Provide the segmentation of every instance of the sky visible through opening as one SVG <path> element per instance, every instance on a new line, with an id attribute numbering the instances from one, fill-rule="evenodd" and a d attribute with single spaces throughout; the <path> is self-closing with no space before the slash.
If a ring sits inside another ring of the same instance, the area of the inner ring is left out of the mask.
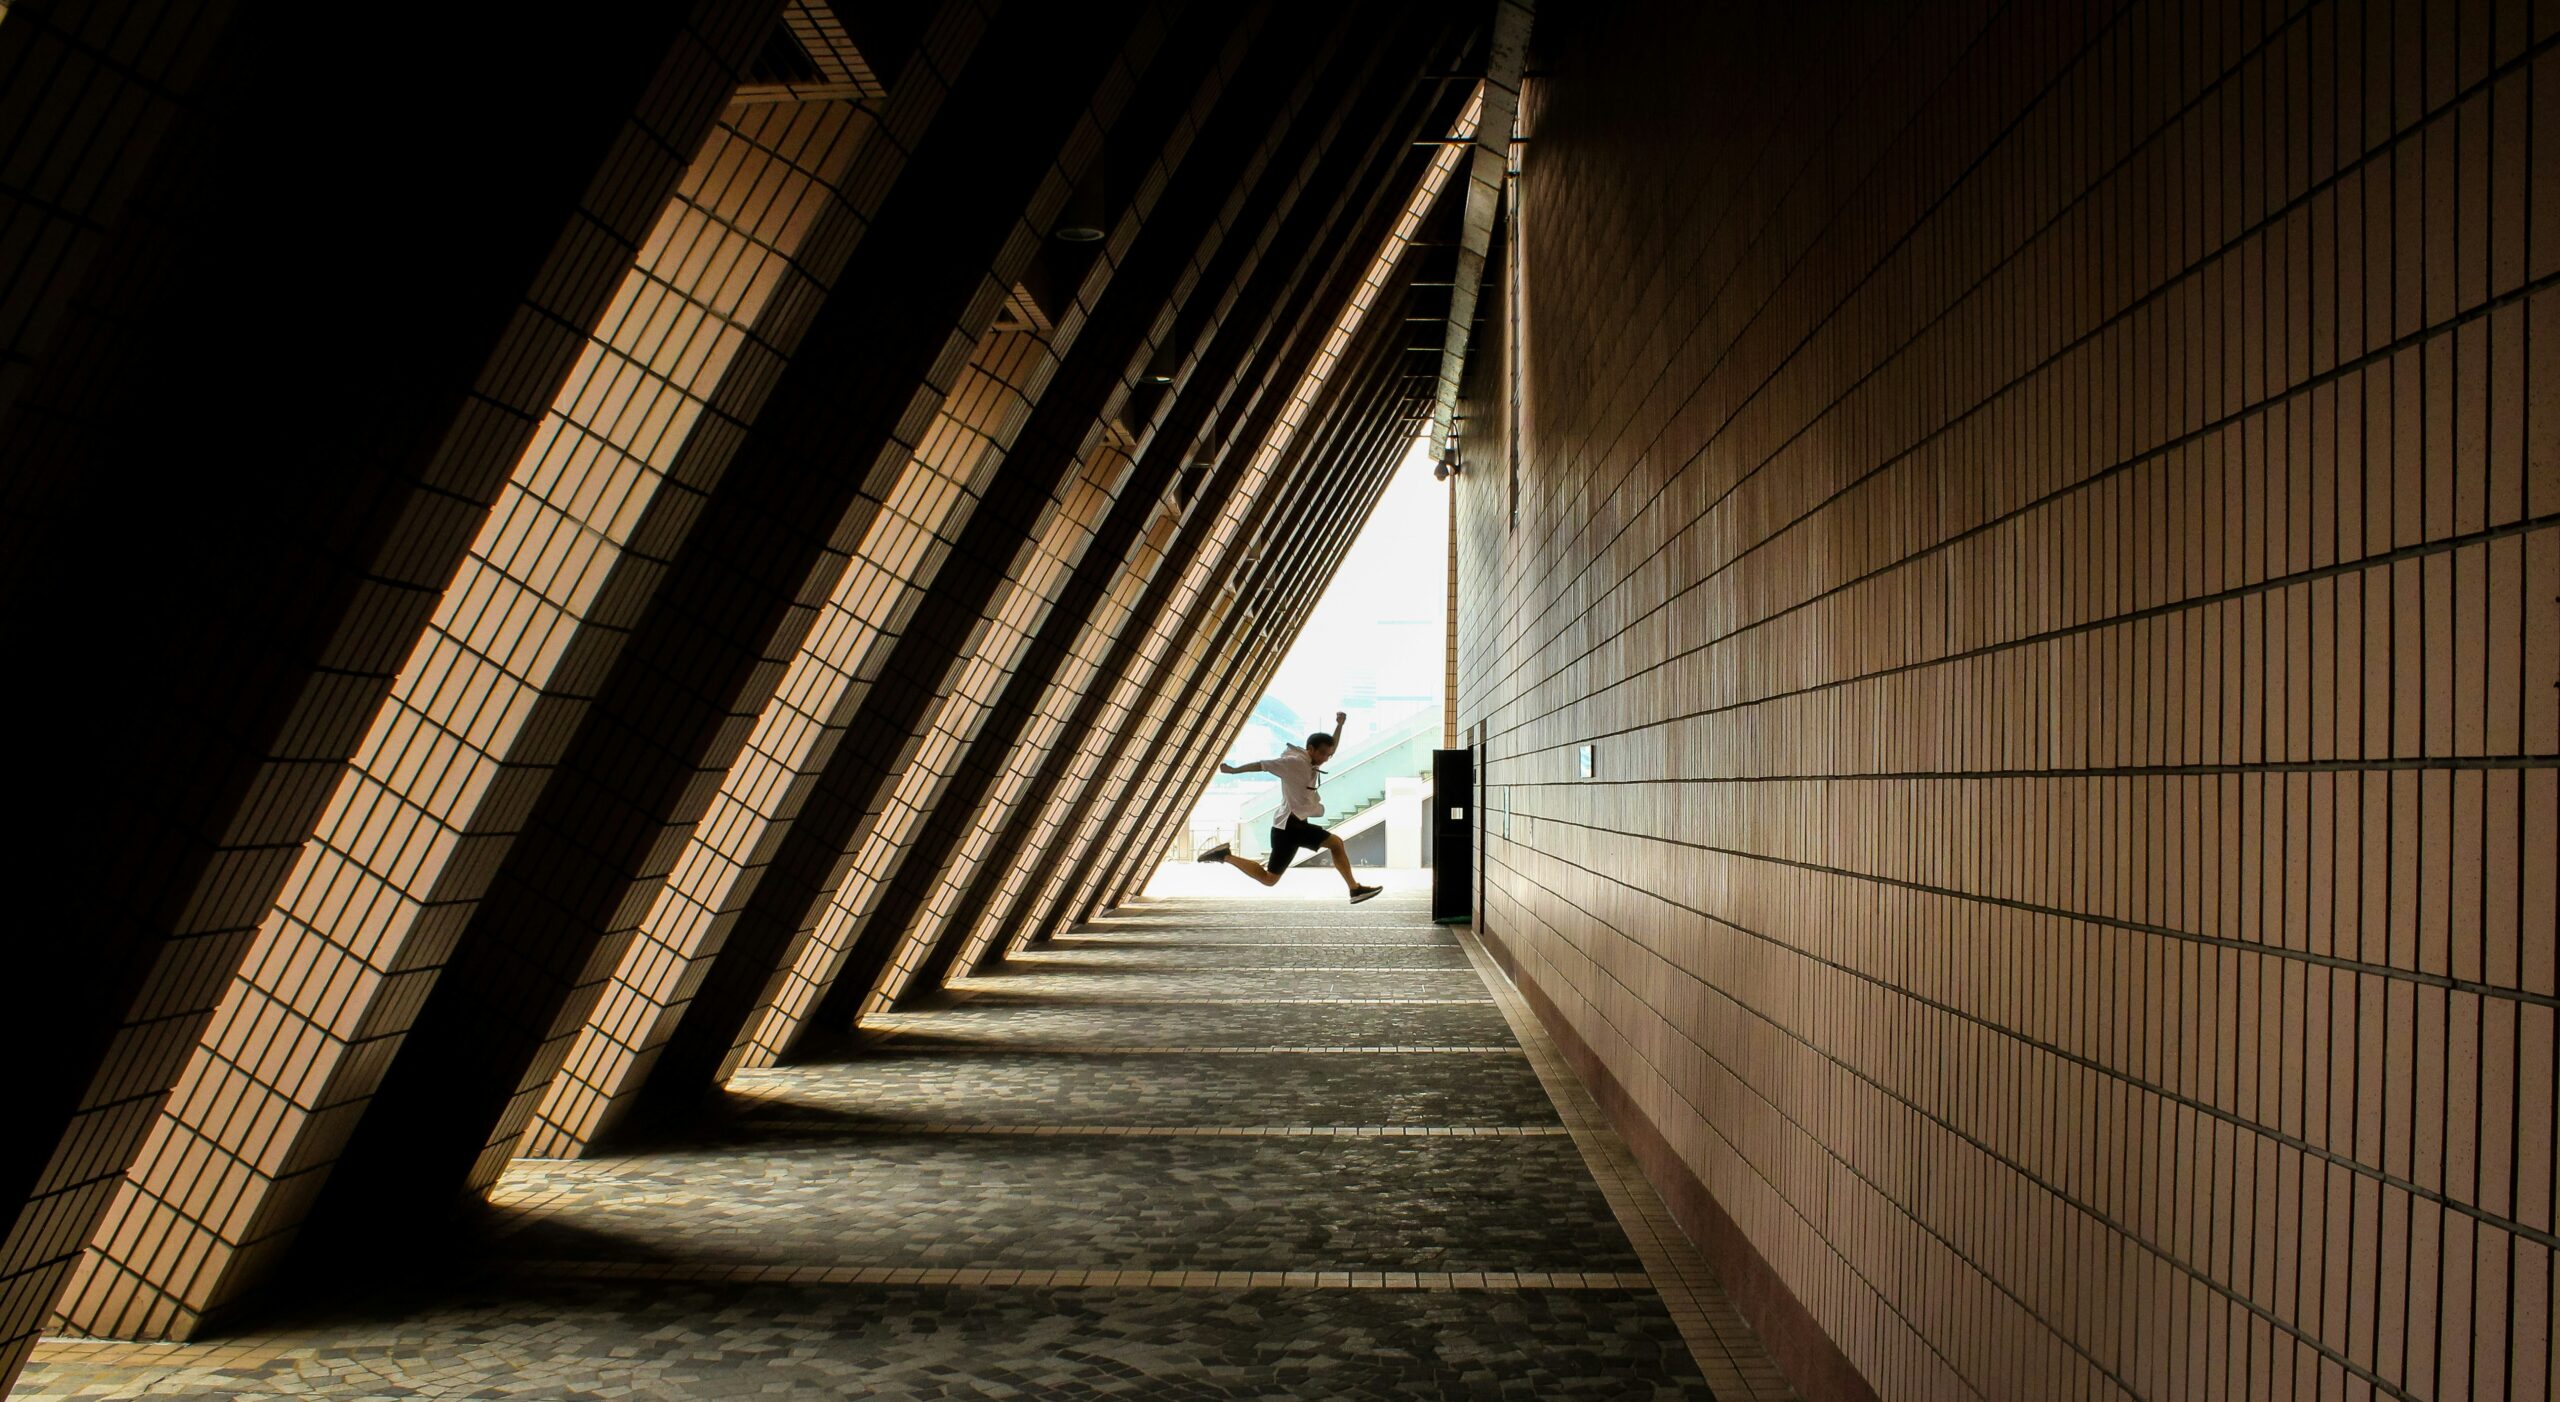
<path id="1" fill-rule="evenodd" d="M 1419 437 L 1398 468 L 1376 509 L 1225 757 L 1231 764 L 1267 758 L 1329 726 L 1336 709 L 1349 713 L 1341 752 L 1326 769 L 1336 775 L 1412 722 L 1434 726 L 1414 773 L 1426 774 L 1442 703 L 1446 613 L 1447 485 L 1434 478 L 1427 440 Z M 1229 836 L 1237 817 L 1276 794 L 1276 781 L 1261 774 L 1214 777 L 1192 817 L 1192 831 L 1203 842 Z M 1328 811 L 1328 823 L 1352 817 L 1350 811 Z"/>

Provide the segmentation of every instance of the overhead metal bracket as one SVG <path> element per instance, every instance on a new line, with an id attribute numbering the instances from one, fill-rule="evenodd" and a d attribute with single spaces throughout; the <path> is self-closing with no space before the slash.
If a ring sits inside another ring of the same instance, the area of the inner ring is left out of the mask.
<path id="1" fill-rule="evenodd" d="M 1446 461 L 1454 441 L 1455 407 L 1493 230 L 1499 211 L 1517 123 L 1519 92 L 1533 17 L 1532 0 L 1496 0 L 1486 73 L 1482 83 L 1459 250 L 1431 422 L 1433 456 Z"/>

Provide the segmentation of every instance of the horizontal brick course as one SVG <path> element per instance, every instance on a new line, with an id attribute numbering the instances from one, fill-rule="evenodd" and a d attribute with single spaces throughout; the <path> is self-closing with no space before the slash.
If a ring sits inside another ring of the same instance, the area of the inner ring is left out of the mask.
<path id="1" fill-rule="evenodd" d="M 2545 1396 L 2550 1383 L 2555 905 L 2548 853 L 2560 849 L 2560 455 L 2548 452 L 2546 189 L 2549 37 L 2516 7 L 2375 4 L 1721 13 L 1658 5 L 1542 20 L 1497 308 L 1470 373 L 1460 517 L 1460 723 L 1483 737 L 1485 924 L 1688 1219 L 1751 1291 L 1772 1344 L 1812 1396 Z"/>

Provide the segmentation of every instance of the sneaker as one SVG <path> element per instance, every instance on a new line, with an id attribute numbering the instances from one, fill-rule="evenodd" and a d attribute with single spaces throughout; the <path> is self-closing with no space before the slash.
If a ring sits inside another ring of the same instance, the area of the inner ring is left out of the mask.
<path id="1" fill-rule="evenodd" d="M 1370 885 L 1355 888 L 1349 895 L 1350 903 L 1357 904 L 1377 896 L 1383 892 L 1383 886 Z"/>
<path id="2" fill-rule="evenodd" d="M 1197 860 L 1203 863 L 1223 863 L 1232 849 L 1228 843 L 1220 842 L 1202 851 L 1198 856 Z"/>

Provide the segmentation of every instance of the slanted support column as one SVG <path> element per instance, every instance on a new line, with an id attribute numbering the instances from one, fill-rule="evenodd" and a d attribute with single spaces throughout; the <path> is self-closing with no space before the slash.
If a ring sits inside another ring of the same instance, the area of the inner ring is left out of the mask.
<path id="1" fill-rule="evenodd" d="M 1209 607 L 1235 563 L 1235 545 L 1270 506 L 1266 489 L 1274 463 L 1287 452 L 1308 408 L 1382 283 L 1456 161 L 1445 153 L 1407 165 L 1403 177 L 1375 188 L 1409 191 L 1399 204 L 1386 205 L 1381 222 L 1345 245 L 1365 250 L 1342 273 L 1351 289 L 1333 307 L 1323 335 L 1309 335 L 1266 396 L 1216 477 L 1221 486 L 1204 504 L 1212 524 L 1191 538 L 1195 556 L 1172 593 L 1148 609 L 1154 621 L 1134 638 L 1137 649 L 1106 668 L 1121 678 L 1061 766 L 1042 812 L 1022 829 L 1021 855 L 1003 872 L 967 937 L 975 952 L 962 962 L 970 968 L 1046 918 L 1054 904 L 1061 865 L 1072 851 L 1082 851 L 1092 824 L 1125 813 L 1128 755 L 1146 756 L 1158 719 L 1136 708 L 1151 696 L 1162 706 L 1162 677 L 1183 658 L 1181 639 L 1195 610 Z M 1301 333 L 1316 333 L 1319 327 L 1302 323 Z"/>
<path id="2" fill-rule="evenodd" d="M 1132 825 L 1130 841 L 1095 889 L 1091 906 L 1076 917 L 1089 919 L 1095 909 L 1118 905 L 1136 893 L 1205 788 L 1216 760 L 1225 750 L 1293 646 L 1358 533 L 1356 527 L 1338 532 L 1302 567 L 1311 581 L 1275 600 L 1267 627 L 1249 641 L 1254 650 L 1235 670 L 1222 708 L 1203 715 L 1149 826 Z M 1422 423 L 1419 401 L 1406 404 L 1404 413 L 1379 427 L 1366 451 L 1366 478 L 1371 501 L 1386 485 Z"/>
<path id="3" fill-rule="evenodd" d="M 723 947 L 732 923 L 721 918 L 759 880 L 774 838 L 805 803 L 788 778 L 845 735 L 838 713 L 871 682 L 877 656 L 891 646 L 948 555 L 948 541 L 993 484 L 1007 444 L 1050 364 L 1045 338 L 1035 331 L 989 330 L 873 515 L 735 757 L 653 896 L 610 981 L 545 1092 L 520 1152 L 539 1157 L 572 1157 L 615 1130 Z"/>
<path id="4" fill-rule="evenodd" d="M 1299 409 L 1285 435 L 1276 434 L 1260 447 L 1260 487 L 1241 508 L 1235 541 L 1199 598 L 1215 598 L 1233 588 L 1236 601 L 1226 627 L 1241 628 L 1260 605 L 1251 586 L 1285 565 L 1291 533 L 1323 504 L 1305 485 L 1328 483 L 1340 463 L 1329 455 L 1350 421 L 1348 407 L 1379 391 L 1377 378 L 1391 373 L 1401 344 L 1384 332 L 1359 333 L 1375 311 L 1415 226 L 1440 187 L 1428 172 L 1445 170 L 1445 163 L 1434 162 L 1407 205 L 1396 234 L 1374 257 L 1362 297 L 1346 308 L 1336 335 L 1353 337 L 1336 358 L 1320 363 L 1298 390 Z M 1169 649 L 1148 688 L 1149 707 L 1121 739 L 1126 748 L 1095 800 L 1095 811 L 1109 817 L 1079 825 L 1065 850 L 1051 855 L 1061 873 L 1035 895 L 1028 917 L 1017 919 L 1016 940 L 1045 938 L 1066 920 L 1080 919 L 1103 873 L 1097 863 L 1129 828 L 1151 814 L 1185 734 L 1175 723 L 1203 703 L 1200 669 L 1212 664 L 1214 641 L 1198 654 Z M 1296 482 L 1301 462 L 1318 463 L 1317 476 Z M 1176 637 L 1191 627 L 1178 619 Z"/>
<path id="5" fill-rule="evenodd" d="M 1034 776 L 1056 770 L 1110 692 L 1136 649 L 1133 635 L 1192 556 L 1207 522 L 1192 521 L 1182 548 L 1164 553 L 1184 524 L 1164 492 L 1214 407 L 1244 392 L 1249 350 L 1277 336 L 1282 291 L 1308 276 L 1319 249 L 1311 231 L 1339 215 L 1354 171 L 1366 167 L 1409 124 L 1379 122 L 1372 111 L 1407 101 L 1401 59 L 1423 51 L 1411 26 L 1362 43 L 1314 106 L 1331 117 L 1324 135 L 1333 147 L 1313 187 L 1297 194 L 1285 220 L 1270 237 L 1280 179 L 1271 178 L 1235 223 L 1265 233 L 1254 248 L 1272 250 L 1228 308 L 1208 351 L 1188 375 L 1150 441 L 1140 483 L 1123 495 L 1125 508 L 1086 559 L 1089 568 L 1060 600 L 1036 649 L 1048 655 L 1018 672 L 909 855 L 870 917 L 875 933 L 903 932 L 895 955 L 871 986 L 841 978 L 818 1020 L 831 1025 L 939 986 L 951 968 L 983 903 L 963 905 L 1027 805 L 1046 793 Z M 1300 147 L 1314 134 L 1302 119 L 1294 132 Z M 1137 539 L 1148 524 L 1167 541 Z"/>
<path id="6" fill-rule="evenodd" d="M 1207 779 L 1208 770 L 1285 654 L 1411 441 L 1413 402 L 1405 386 L 1380 383 L 1343 414 L 1343 423 L 1323 458 L 1312 462 L 1288 493 L 1308 508 L 1274 535 L 1253 582 L 1244 591 L 1230 635 L 1233 661 L 1226 675 L 1212 682 L 1198 677 L 1179 697 L 1200 699 L 1187 718 L 1167 727 L 1154 792 L 1131 806 L 1129 821 L 1094 834 L 1094 850 L 1080 868 L 1089 874 L 1059 923 L 1087 920 L 1099 907 L 1118 903 L 1147 857 L 1161 849 Z"/>
<path id="7" fill-rule="evenodd" d="M 179 6 L 117 35 L 168 46 L 172 69 L 107 63 L 78 112 L 139 113 L 134 142 L 95 134 L 76 258 L 53 266 L 47 325 L 20 342 L 0 431 L 0 636 L 9 654 L 78 681 L 77 701 L 48 712 L 44 750 L 64 758 L 19 793 L 31 824 L 15 854 L 31 881 L 19 986 L 44 990 L 45 1016 L 0 1020 L 0 1058 L 31 1069 L 0 1152 L 0 1383 L 13 1374 L 426 620 L 737 77 L 775 23 L 771 0 L 707 0 L 646 10 L 571 0 L 491 22 L 420 25 L 396 8 L 327 9 L 332 42 L 369 61 L 315 72 L 306 65 L 311 6 Z M 89 7 L 20 0 L 0 23 L 0 83 L 33 82 L 39 48 L 93 29 Z M 401 111 L 391 125 L 333 120 L 330 113 Z"/>
<path id="8" fill-rule="evenodd" d="M 1044 619 L 1059 577 L 1074 570 L 1112 502 L 1128 488 L 1131 466 L 1112 426 L 1188 300 L 1224 290 L 1198 278 L 1199 265 L 1225 242 L 1218 218 L 1237 191 L 1238 172 L 1272 127 L 1275 103 L 1302 57 L 1251 79 L 1239 95 L 1231 65 L 1244 61 L 1260 19 L 1203 13 L 1175 34 L 1185 60 L 1163 65 L 1198 93 L 1182 139 L 1108 246 L 1116 268 L 1097 268 L 1061 329 L 1075 325 L 1075 338 L 1005 464 L 1008 490 L 984 504 L 962 528 L 935 588 L 879 667 L 879 680 L 841 720 L 860 741 L 839 746 L 801 778 L 813 798 L 777 842 L 772 861 L 736 912 L 723 952 L 656 1067 L 649 1096 L 661 1104 L 687 1103 L 736 1066 L 765 1064 L 795 1043 L 830 988 L 844 980 L 865 988 L 885 961 L 884 942 L 862 939 L 879 893 L 896 875 L 964 749 L 976 739 L 996 689 Z"/>
<path id="9" fill-rule="evenodd" d="M 362 1100 L 381 1049 L 397 1046 L 394 1014 L 443 938 L 433 897 L 454 900 L 455 833 L 480 825 L 487 797 L 510 787 L 500 756 L 520 764 L 545 715 L 539 696 L 591 646 L 577 631 L 614 602 L 616 567 L 662 495 L 681 498 L 708 485 L 705 455 L 682 456 L 689 427 L 735 424 L 735 375 L 789 344 L 788 313 L 764 314 L 805 272 L 793 264 L 827 190 L 861 144 L 869 119 L 845 104 L 735 107 L 702 147 L 601 320 L 596 337 L 510 478 L 325 812 L 102 1227 L 61 1307 L 69 1321 L 92 1332 L 182 1336 L 258 1288 L 290 1241 L 344 1123 L 334 1108 Z"/>
<path id="10" fill-rule="evenodd" d="M 1129 745 L 1123 762 L 1133 773 L 1096 801 L 1089 825 L 1070 829 L 1071 841 L 1058 853 L 1060 878 L 1042 908 L 1047 913 L 1096 878 L 1089 864 L 1108 847 L 1109 839 L 1139 821 L 1154 790 L 1136 779 L 1162 774 L 1170 762 L 1164 748 L 1170 715 L 1179 714 L 1178 699 L 1192 694 L 1234 637 L 1250 635 L 1259 624 L 1255 585 L 1279 577 L 1295 563 L 1290 550 L 1272 546 L 1293 536 L 1271 533 L 1272 522 L 1297 523 L 1314 517 L 1317 493 L 1280 491 L 1302 462 L 1320 462 L 1323 470 L 1308 477 L 1301 486 L 1326 488 L 1339 464 L 1331 455 L 1346 401 L 1383 392 L 1365 377 L 1392 361 L 1392 353 L 1381 338 L 1353 347 L 1357 354 L 1338 365 L 1327 404 L 1265 479 L 1267 487 L 1246 504 L 1234 544 L 1192 607 L 1169 618 L 1170 636 L 1182 641 L 1167 650 L 1155 674 L 1159 687 L 1139 726 L 1120 738 Z M 1046 920 L 1034 920 L 1015 933 L 1046 929 Z M 1247 553 L 1257 556 L 1249 566 L 1239 562 Z"/>
<path id="11" fill-rule="evenodd" d="M 633 568 L 588 657 L 542 700 L 555 717 L 475 833 L 487 849 L 452 874 L 464 888 L 444 904 L 445 946 L 421 961 L 415 1016 L 330 1173 L 306 1241 L 317 1250 L 405 1212 L 411 1219 L 495 1180 L 730 763 L 865 529 L 966 360 L 1158 47 L 1161 23 L 1136 3 L 1068 15 L 1032 6 L 995 21 L 957 6 L 944 37 L 897 77 L 892 120 L 910 115 L 908 78 L 928 83 L 929 127 L 880 143 L 902 158 L 889 172 L 856 172 L 847 187 L 881 199 L 843 271 L 771 387 L 732 464 L 690 512 L 667 514 L 662 562 Z M 967 53 L 957 64 L 934 57 L 955 45 Z"/>
<path id="12" fill-rule="evenodd" d="M 1072 869 L 1080 873 L 1074 880 L 1055 883 L 1017 933 L 1017 939 L 1045 938 L 1065 922 L 1087 919 L 1106 894 L 1114 894 L 1126 880 L 1125 868 L 1116 871 L 1109 862 L 1097 864 L 1097 853 L 1108 850 L 1124 858 L 1129 849 L 1125 834 L 1116 839 L 1105 826 L 1082 838 Z M 1426 169 L 1394 237 L 1378 254 L 1378 269 L 1369 280 L 1374 284 L 1383 283 L 1428 214 L 1439 202 L 1464 149 L 1452 145 L 1435 156 Z M 1124 787 L 1117 798 L 1120 812 L 1154 813 L 1168 784 L 1170 756 L 1181 754 L 1183 746 L 1166 743 L 1180 731 L 1166 721 L 1150 721 L 1141 731 L 1149 736 L 1156 752 L 1140 766 L 1140 779 L 1134 789 Z M 1159 694 L 1165 706 L 1198 706 L 1202 699 L 1196 680 Z M 1473 132 L 1484 107 L 1480 86 L 1456 120 L 1459 133 Z"/>

